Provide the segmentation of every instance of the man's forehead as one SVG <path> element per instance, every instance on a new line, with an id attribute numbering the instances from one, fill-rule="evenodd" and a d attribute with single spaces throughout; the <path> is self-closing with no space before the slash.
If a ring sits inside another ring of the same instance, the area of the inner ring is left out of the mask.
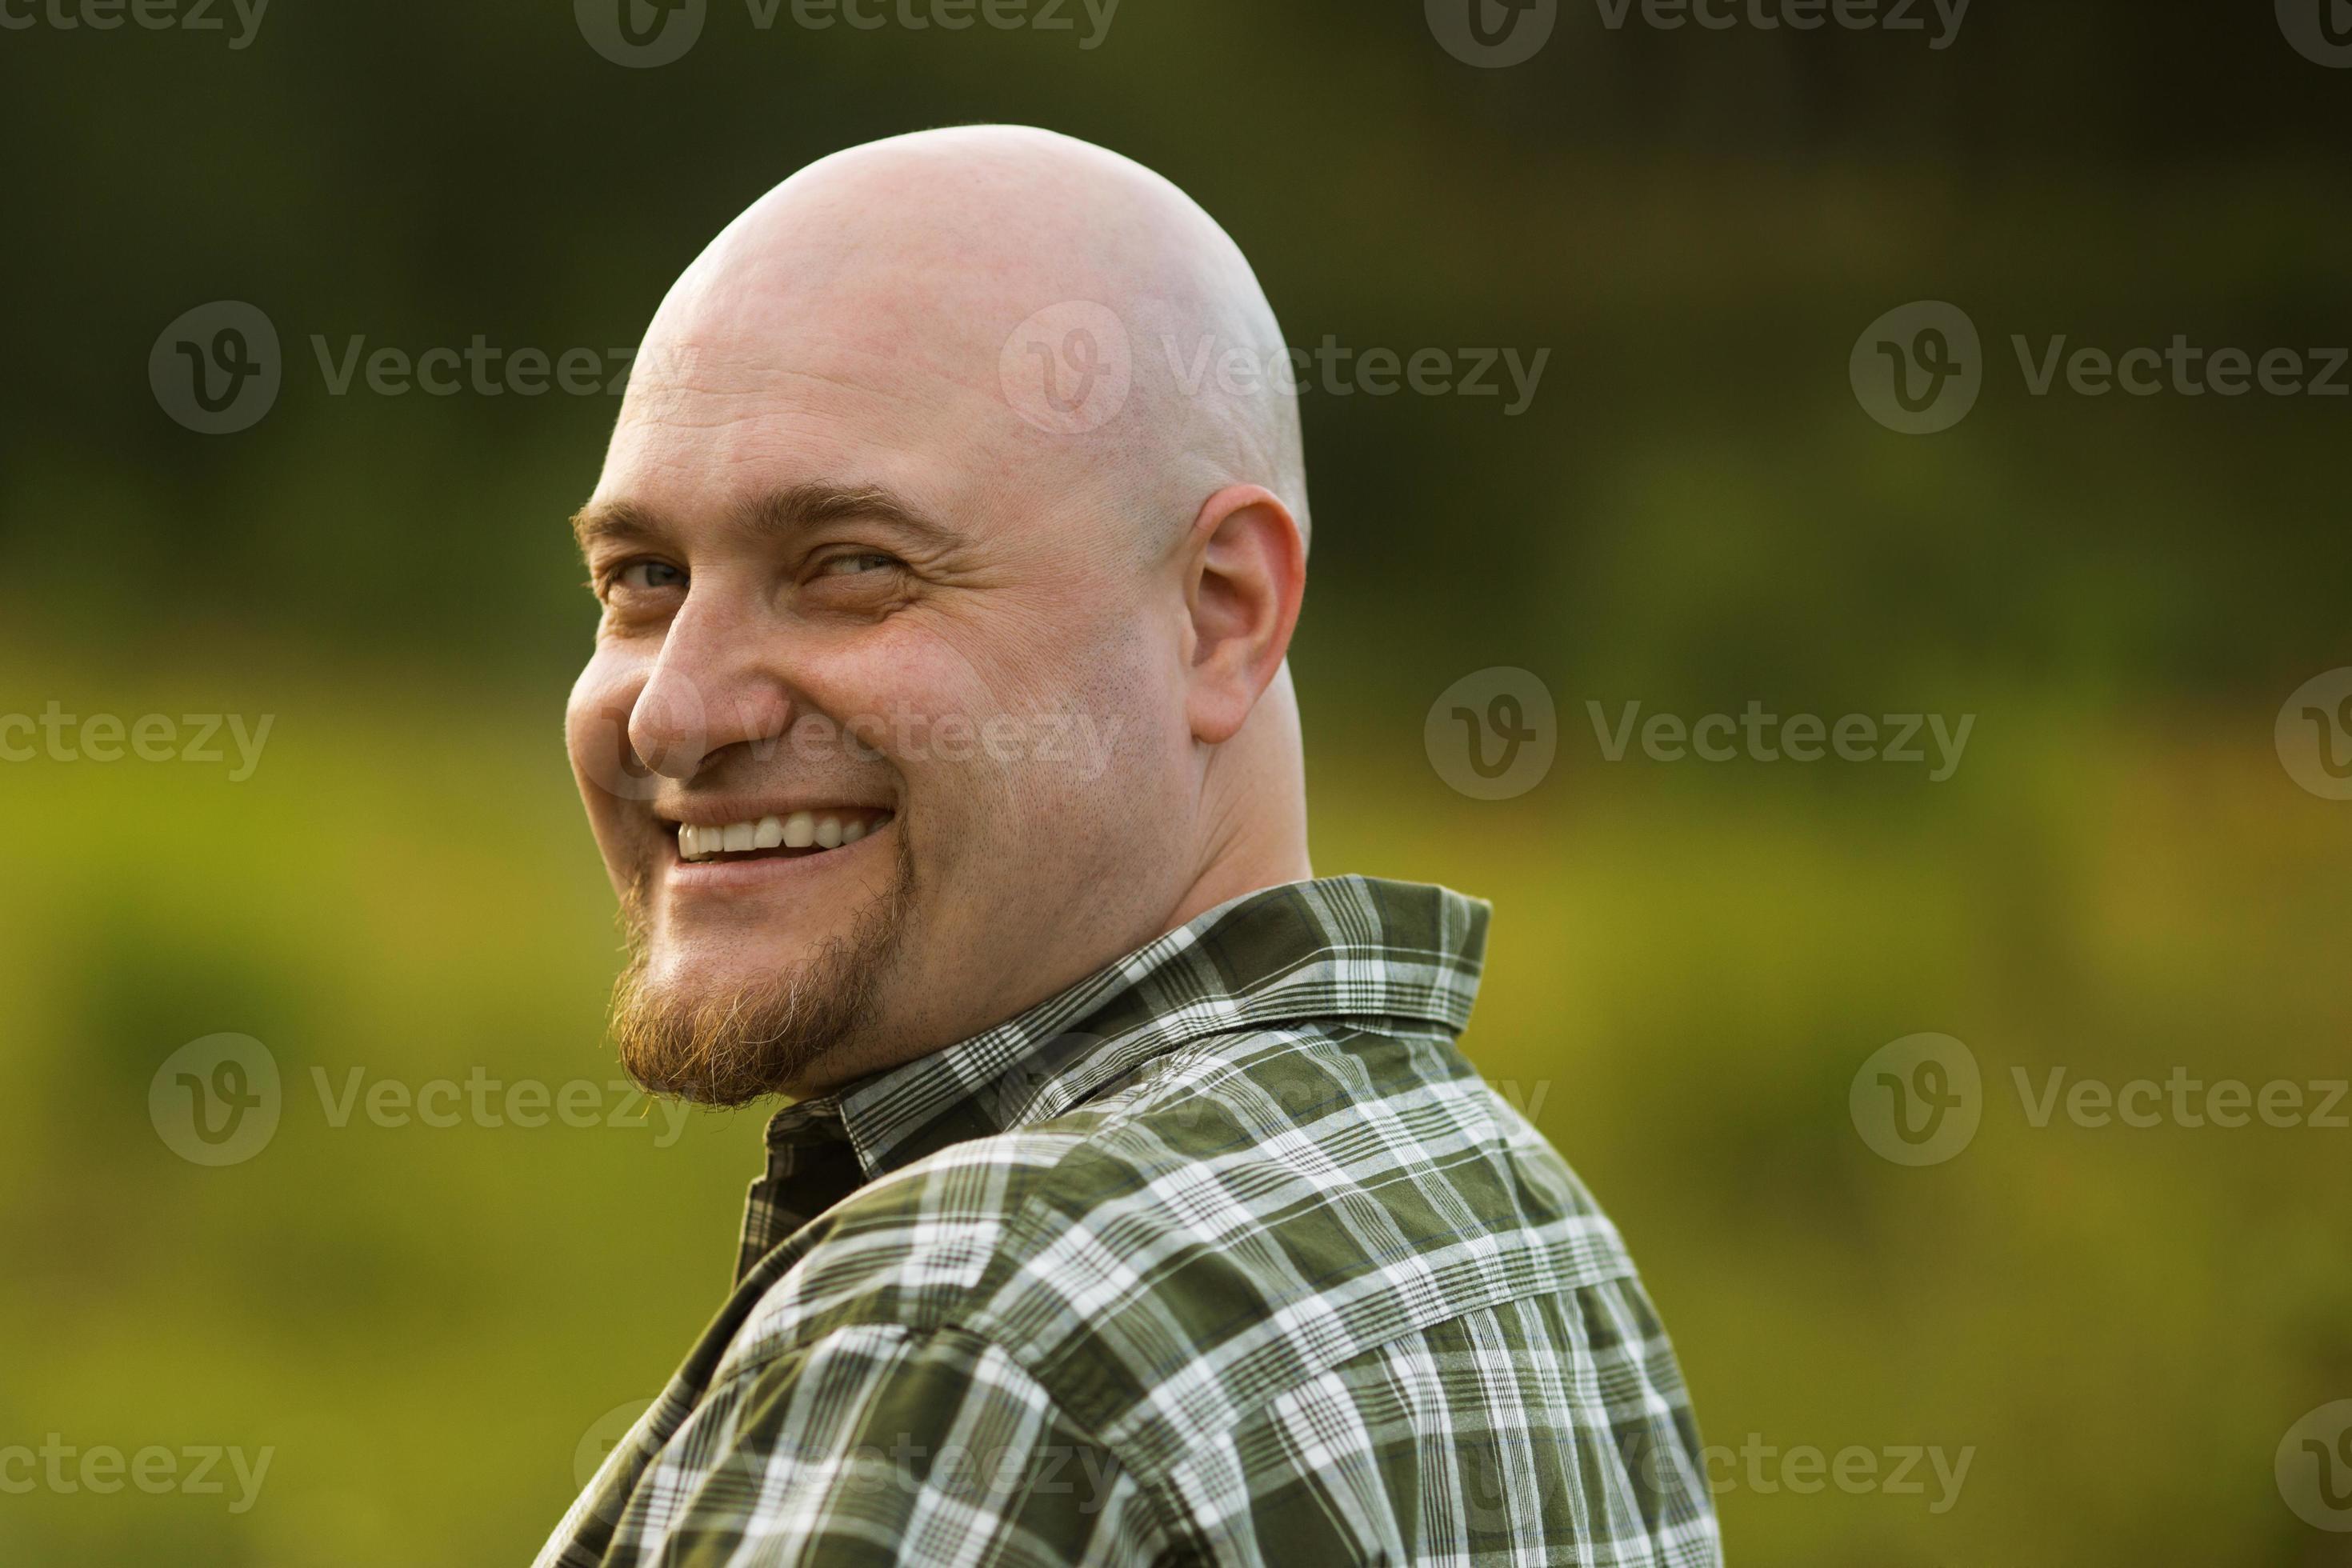
<path id="1" fill-rule="evenodd" d="M 809 484 L 849 491 L 864 487 L 925 498 L 936 510 L 968 483 L 1003 469 L 1001 447 L 1016 418 L 1000 397 L 940 373 L 922 345 L 806 331 L 788 336 L 673 337 L 651 333 L 632 376 L 607 451 L 597 498 L 626 497 L 696 513 L 755 507 L 764 496 Z"/>
<path id="2" fill-rule="evenodd" d="M 896 305 L 833 300 L 793 312 L 761 305 L 725 320 L 713 309 L 657 320 L 632 375 L 594 500 L 620 500 L 698 527 L 725 516 L 806 516 L 808 508 L 772 506 L 774 495 L 887 494 L 898 504 L 876 512 L 878 521 L 952 520 L 968 536 L 1015 493 L 1078 496 L 1106 482 L 1099 450 L 1034 427 L 1009 398 L 1002 374 L 1004 343 L 982 339 L 973 320 L 934 302 L 922 315 Z"/>
<path id="3" fill-rule="evenodd" d="M 992 375 L 998 346 L 1021 314 L 970 261 L 901 247 L 863 255 L 853 268 L 835 263 L 825 237 L 779 237 L 757 247 L 747 241 L 717 245 L 688 269 L 661 303 L 646 333 L 643 356 L 717 387 L 757 387 L 782 374 L 840 374 L 876 384 L 928 380 L 980 387 Z"/>
<path id="4" fill-rule="evenodd" d="M 981 421 L 990 415 L 988 393 L 977 355 L 919 322 L 897 325 L 831 302 L 785 319 L 742 314 L 730 319 L 698 321 L 685 332 L 657 319 L 633 362 L 616 432 L 677 422 L 698 428 L 755 427 L 763 417 L 844 423 L 917 410 L 934 419 L 952 414 Z"/>

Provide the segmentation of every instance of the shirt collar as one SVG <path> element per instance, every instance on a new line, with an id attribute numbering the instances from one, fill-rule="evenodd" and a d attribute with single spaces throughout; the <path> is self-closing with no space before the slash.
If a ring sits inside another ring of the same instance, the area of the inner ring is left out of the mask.
<path id="1" fill-rule="evenodd" d="M 1466 1024 L 1480 978 L 1489 905 L 1444 888 L 1351 876 L 1281 885 L 1242 896 L 1206 912 L 1011 1020 L 938 1051 L 783 1108 L 770 1122 L 766 1141 L 776 1154 L 810 1141 L 848 1139 L 865 1179 L 871 1180 L 952 1143 L 1043 1122 L 1145 1061 L 1199 1037 L 1311 1018 L 1398 1021 L 1458 1034 Z"/>

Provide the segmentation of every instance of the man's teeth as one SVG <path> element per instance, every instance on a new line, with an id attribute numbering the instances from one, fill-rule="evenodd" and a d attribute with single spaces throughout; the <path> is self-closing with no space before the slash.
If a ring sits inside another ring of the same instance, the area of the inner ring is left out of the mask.
<path id="1" fill-rule="evenodd" d="M 758 819 L 719 826 L 678 825 L 677 837 L 680 858 L 690 861 L 709 858 L 721 854 L 780 847 L 832 849 L 858 840 L 887 819 L 800 811 L 782 816 L 772 815 Z"/>

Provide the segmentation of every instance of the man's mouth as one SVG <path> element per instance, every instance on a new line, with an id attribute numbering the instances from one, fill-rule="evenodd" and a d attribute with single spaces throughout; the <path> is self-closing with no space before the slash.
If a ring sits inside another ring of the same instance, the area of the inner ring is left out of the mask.
<path id="1" fill-rule="evenodd" d="M 688 863 L 797 858 L 820 855 L 856 842 L 887 824 L 894 815 L 887 809 L 846 806 L 772 815 L 720 825 L 673 824 L 679 859 Z"/>

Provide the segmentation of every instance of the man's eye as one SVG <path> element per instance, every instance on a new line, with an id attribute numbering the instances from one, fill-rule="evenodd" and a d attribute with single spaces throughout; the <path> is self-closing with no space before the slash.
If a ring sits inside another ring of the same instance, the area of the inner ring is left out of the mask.
<path id="1" fill-rule="evenodd" d="M 614 574 L 613 582 L 615 587 L 636 592 L 657 592 L 682 586 L 687 579 L 683 571 L 666 562 L 647 560 L 629 563 Z"/>
<path id="2" fill-rule="evenodd" d="M 866 552 L 838 555 L 829 558 L 821 563 L 818 569 L 819 575 L 852 575 L 895 567 L 900 564 L 897 558 L 883 552 Z"/>

